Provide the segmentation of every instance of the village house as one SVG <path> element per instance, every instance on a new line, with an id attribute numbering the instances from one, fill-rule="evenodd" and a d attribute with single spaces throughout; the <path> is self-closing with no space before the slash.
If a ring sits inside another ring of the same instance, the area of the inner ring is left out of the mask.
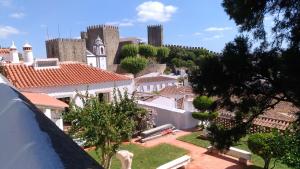
<path id="1" fill-rule="evenodd" d="M 135 88 L 137 92 L 151 93 L 156 92 L 157 92 L 168 86 L 177 86 L 178 84 L 178 82 L 176 78 L 160 75 L 146 75 L 136 78 L 135 79 Z"/>

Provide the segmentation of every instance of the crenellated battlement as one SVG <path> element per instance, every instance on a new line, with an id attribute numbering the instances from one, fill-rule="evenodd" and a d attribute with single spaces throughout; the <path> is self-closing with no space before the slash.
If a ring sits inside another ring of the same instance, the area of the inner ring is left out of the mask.
<path id="1" fill-rule="evenodd" d="M 162 25 L 160 24 L 156 24 L 158 25 L 148 25 L 147 28 L 162 28 Z"/>
<path id="2" fill-rule="evenodd" d="M 206 50 L 210 53 L 218 55 L 221 54 L 213 51 L 212 51 L 205 49 L 207 48 L 201 47 L 195 47 L 191 46 L 179 45 L 171 44 L 167 44 L 162 46 L 170 48 L 171 47 L 172 47 L 176 48 L 174 47 L 188 50 L 201 50 L 199 49 L 204 50 Z"/>
<path id="3" fill-rule="evenodd" d="M 102 28 L 111 29 L 117 30 L 120 28 L 118 26 L 108 25 L 103 24 L 99 25 L 91 25 L 87 27 L 88 32 L 89 30 L 98 29 L 104 29 Z"/>
<path id="4" fill-rule="evenodd" d="M 67 42 L 82 42 L 86 41 L 83 39 L 79 39 L 65 38 L 53 38 L 55 39 L 50 39 L 46 41 L 46 43 L 51 42 L 56 42 L 60 41 Z"/>

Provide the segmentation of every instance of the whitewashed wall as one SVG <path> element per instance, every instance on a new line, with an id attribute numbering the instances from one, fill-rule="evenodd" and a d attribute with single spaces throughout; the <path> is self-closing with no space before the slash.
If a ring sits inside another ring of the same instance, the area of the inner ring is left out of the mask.
<path id="1" fill-rule="evenodd" d="M 173 79 L 175 80 L 166 81 L 154 82 L 144 83 L 136 84 L 136 90 L 139 92 L 144 92 L 151 93 L 156 91 L 160 91 L 161 90 L 167 86 L 174 86 L 178 85 L 178 84 L 177 80 Z"/>
<path id="2" fill-rule="evenodd" d="M 98 93 L 108 93 L 112 96 L 114 88 L 118 88 L 123 94 L 126 89 L 130 95 L 133 91 L 133 80 L 126 80 L 124 81 L 106 82 L 102 83 L 85 85 L 62 86 L 55 87 L 39 88 L 35 88 L 25 90 L 29 92 L 34 92 L 45 93 L 52 97 L 59 98 L 70 97 L 71 99 L 75 99 L 75 103 L 79 105 L 81 105 L 81 101 L 77 96 L 77 91 L 80 93 L 84 94 L 88 88 L 89 95 L 90 94 L 95 95 Z"/>
<path id="3" fill-rule="evenodd" d="M 189 129 L 194 127 L 200 122 L 192 117 L 192 112 L 187 111 L 179 109 L 173 108 L 168 107 L 170 106 L 166 106 L 163 104 L 156 104 L 143 101 L 138 101 L 138 104 L 143 107 L 150 108 L 154 109 L 155 111 L 154 120 L 157 126 L 167 124 L 169 123 L 174 125 L 177 129 Z"/>

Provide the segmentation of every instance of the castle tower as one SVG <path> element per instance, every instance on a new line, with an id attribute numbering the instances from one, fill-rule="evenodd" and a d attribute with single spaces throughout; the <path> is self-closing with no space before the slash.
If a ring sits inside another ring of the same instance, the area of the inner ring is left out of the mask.
<path id="1" fill-rule="evenodd" d="M 73 61 L 82 62 L 86 63 L 86 43 L 85 39 L 64 39 L 59 38 L 55 39 L 47 40 L 46 43 L 47 58 L 58 58 L 60 62 L 61 61 Z"/>
<path id="2" fill-rule="evenodd" d="M 24 63 L 28 65 L 32 65 L 34 61 L 33 53 L 32 51 L 32 47 L 27 41 L 23 46 L 23 53 Z"/>
<path id="3" fill-rule="evenodd" d="M 13 63 L 19 63 L 19 55 L 16 47 L 14 41 L 12 41 L 12 44 L 10 48 L 10 61 Z"/>
<path id="4" fill-rule="evenodd" d="M 151 25 L 147 27 L 148 39 L 148 44 L 155 46 L 162 46 L 163 44 L 163 26 L 161 25 Z"/>
<path id="5" fill-rule="evenodd" d="M 103 43 L 105 47 L 105 51 L 107 64 L 107 68 L 110 70 L 112 70 L 112 65 L 116 63 L 118 59 L 118 53 L 119 41 L 120 41 L 119 36 L 119 28 L 115 26 L 103 25 L 96 25 L 94 26 L 89 26 L 87 29 L 87 43 L 86 43 L 88 51 L 93 51 L 94 43 L 98 36 L 103 40 Z"/>

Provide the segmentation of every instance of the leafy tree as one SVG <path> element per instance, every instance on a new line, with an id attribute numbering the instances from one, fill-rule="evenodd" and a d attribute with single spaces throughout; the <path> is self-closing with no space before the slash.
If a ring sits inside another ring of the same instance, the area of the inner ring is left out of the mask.
<path id="1" fill-rule="evenodd" d="M 155 57 L 157 54 L 157 50 L 154 46 L 150 45 L 139 45 L 139 54 L 142 56 L 147 57 L 145 58 L 151 57 Z"/>
<path id="2" fill-rule="evenodd" d="M 141 71 L 147 66 L 148 60 L 142 57 L 128 57 L 124 59 L 123 59 L 120 64 L 122 68 L 130 73 L 134 74 L 135 75 L 139 72 Z"/>
<path id="3" fill-rule="evenodd" d="M 278 159 L 281 157 L 283 150 L 282 150 L 280 145 L 281 141 L 282 137 L 280 135 L 272 133 L 255 133 L 257 134 L 250 135 L 248 139 L 248 146 L 251 151 L 256 154 L 263 158 L 264 162 L 265 162 L 264 167 L 264 169 L 268 169 L 272 158 L 274 158 Z"/>
<path id="4" fill-rule="evenodd" d="M 121 57 L 124 58 L 132 56 L 137 56 L 138 54 L 138 49 L 139 49 L 137 45 L 133 44 L 126 44 L 128 45 L 124 45 L 121 50 Z"/>
<path id="5" fill-rule="evenodd" d="M 110 168 L 112 158 L 121 145 L 122 141 L 130 139 L 134 130 L 135 124 L 134 120 L 130 117 L 130 113 L 135 113 L 129 108 L 132 103 L 128 98 L 122 96 L 118 90 L 119 94 L 119 98 L 117 100 L 117 95 L 114 91 L 114 100 L 111 104 L 104 102 L 100 102 L 98 98 L 90 96 L 87 91 L 85 95 L 79 95 L 83 103 L 83 107 L 78 106 L 75 104 L 71 104 L 70 111 L 65 114 L 65 118 L 72 122 L 71 128 L 69 132 L 73 137 L 82 139 L 82 140 L 86 141 L 86 144 L 95 146 L 97 151 L 99 148 L 101 151 L 101 157 L 100 161 L 103 166 L 108 169 Z"/>
<path id="6" fill-rule="evenodd" d="M 192 117 L 201 121 L 201 125 L 204 127 L 206 125 L 208 125 L 208 122 L 213 120 L 217 117 L 218 113 L 212 111 L 214 102 L 212 99 L 206 96 L 198 96 L 193 100 L 193 104 L 195 108 L 199 110 L 199 112 L 194 112 L 192 113 Z"/>
<path id="7" fill-rule="evenodd" d="M 266 32 L 264 28 L 264 20 L 266 16 L 273 16 L 274 26 L 273 24 L 272 30 L 274 35 L 273 42 L 274 46 L 280 47 L 284 39 L 288 43 L 290 47 L 300 47 L 300 26 L 299 22 L 300 18 L 300 0 L 268 0 L 260 1 L 246 0 L 242 1 L 230 0 L 223 0 L 222 4 L 226 12 L 235 22 L 240 28 L 240 31 L 253 32 L 255 38 L 260 39 L 266 40 Z"/>
<path id="8" fill-rule="evenodd" d="M 161 63 L 167 59 L 169 55 L 170 51 L 170 49 L 166 47 L 160 47 L 158 48 L 157 49 L 157 60 L 161 62 L 159 63 Z"/>

